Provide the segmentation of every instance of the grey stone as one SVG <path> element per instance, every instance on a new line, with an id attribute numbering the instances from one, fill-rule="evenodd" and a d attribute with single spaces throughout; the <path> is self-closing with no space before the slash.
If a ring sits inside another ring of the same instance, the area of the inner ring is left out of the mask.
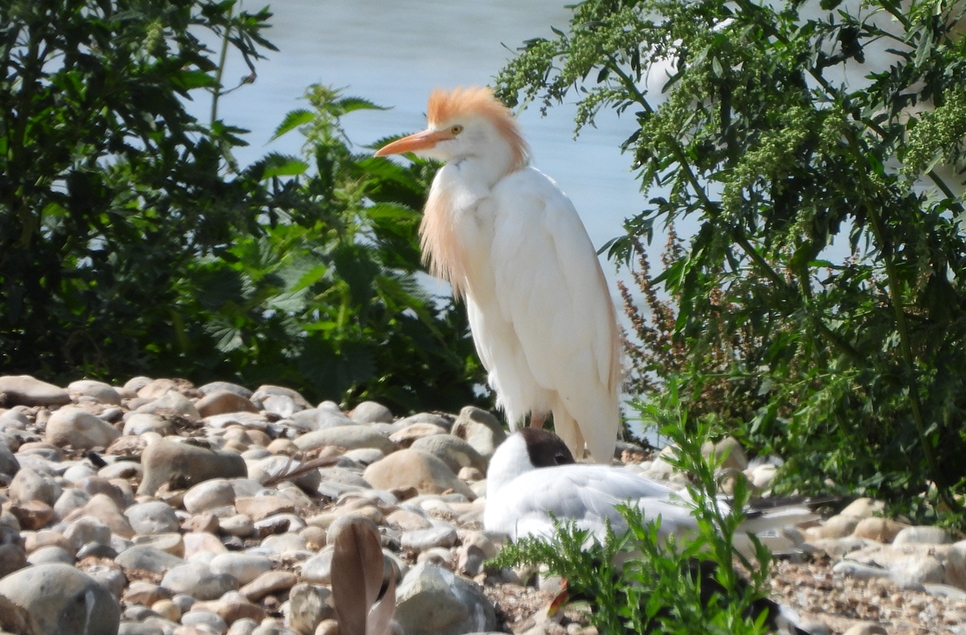
<path id="1" fill-rule="evenodd" d="M 161 582 L 162 586 L 176 593 L 183 593 L 199 600 L 213 600 L 219 598 L 227 592 L 237 590 L 238 584 L 234 577 L 228 574 L 211 572 L 209 567 L 202 564 L 190 562 L 173 568 L 166 573 Z"/>
<path id="2" fill-rule="evenodd" d="M 265 556 L 231 552 L 216 555 L 209 564 L 209 568 L 214 574 L 222 573 L 230 575 L 236 579 L 240 585 L 248 584 L 262 574 L 272 570 L 273 566 L 272 560 Z"/>
<path id="3" fill-rule="evenodd" d="M 476 497 L 472 490 L 454 474 L 452 470 L 440 459 L 428 453 L 412 449 L 405 449 L 388 455 L 381 460 L 367 467 L 363 476 L 375 489 L 388 490 L 414 488 L 421 494 L 439 494 L 451 490 L 472 500 Z"/>
<path id="4" fill-rule="evenodd" d="M 17 405 L 55 407 L 67 404 L 71 401 L 69 394 L 64 390 L 56 386 L 36 379 L 27 375 L 19 376 L 0 376 L 0 408 L 10 408 Z"/>
<path id="5" fill-rule="evenodd" d="M 474 447 L 464 440 L 452 435 L 434 435 L 418 439 L 411 445 L 411 449 L 425 451 L 441 459 L 454 473 L 458 473 L 462 467 L 471 467 L 485 473 L 488 462 Z"/>
<path id="6" fill-rule="evenodd" d="M 290 624 L 298 633 L 314 633 L 319 623 L 326 619 L 331 619 L 335 617 L 335 612 L 331 602 L 331 591 L 327 588 L 314 584 L 300 583 L 291 588 L 289 595 L 290 609 Z"/>
<path id="7" fill-rule="evenodd" d="M 347 425 L 317 430 L 305 434 L 293 440 L 295 444 L 301 451 L 309 451 L 328 446 L 344 447 L 349 449 L 362 448 L 376 448 L 388 454 L 396 450 L 397 446 L 387 437 L 369 426 L 355 425 Z"/>
<path id="8" fill-rule="evenodd" d="M 943 529 L 939 527 L 929 526 L 913 526 L 904 528 L 897 533 L 892 543 L 895 546 L 907 544 L 947 544 L 951 542 L 949 534 Z"/>
<path id="9" fill-rule="evenodd" d="M 135 545 L 117 555 L 115 561 L 124 568 L 129 569 L 144 570 L 160 574 L 186 563 L 183 559 L 152 546 L 142 545 Z"/>
<path id="10" fill-rule="evenodd" d="M 136 534 L 150 534 L 148 535 L 176 532 L 180 529 L 180 523 L 173 508 L 166 503 L 159 501 L 151 501 L 130 506 L 124 512 Z"/>
<path id="11" fill-rule="evenodd" d="M 400 538 L 400 543 L 402 547 L 416 551 L 424 551 L 436 547 L 442 547 L 449 548 L 455 545 L 458 538 L 455 528 L 444 526 L 439 526 L 431 528 L 404 532 Z"/>
<path id="12" fill-rule="evenodd" d="M 184 493 L 183 504 L 188 513 L 197 514 L 207 511 L 234 505 L 236 494 L 232 485 L 227 479 L 215 478 L 196 484 Z"/>
<path id="13" fill-rule="evenodd" d="M 356 406 L 350 414 L 350 418 L 354 421 L 361 423 L 392 423 L 394 419 L 391 411 L 385 406 L 377 402 L 371 401 L 363 401 Z"/>
<path id="14" fill-rule="evenodd" d="M 46 564 L 21 570 L 0 580 L 0 594 L 28 611 L 44 635 L 62 635 L 68 633 L 79 635 L 117 635 L 120 621 L 120 604 L 109 590 L 91 577 L 71 566 L 60 564 Z"/>
<path id="15" fill-rule="evenodd" d="M 9 497 L 16 502 L 27 502 L 33 500 L 38 500 L 52 506 L 55 504 L 60 493 L 59 489 L 54 481 L 49 477 L 30 468 L 22 468 L 14 476 L 9 487 Z"/>
<path id="16" fill-rule="evenodd" d="M 48 420 L 46 428 L 46 440 L 50 443 L 57 446 L 64 446 L 69 445 L 76 449 L 90 449 L 96 447 L 106 447 L 122 435 L 120 431 L 107 422 L 86 411 L 79 408 L 67 406 L 54 411 Z"/>
<path id="17" fill-rule="evenodd" d="M 478 585 L 436 565 L 421 562 L 410 570 L 397 590 L 397 604 L 394 618 L 408 635 L 458 635 L 496 630 L 497 625 L 495 608 Z"/>
<path id="18" fill-rule="evenodd" d="M 133 412 L 124 418 L 123 434 L 130 436 L 139 436 L 151 432 L 164 436 L 175 433 L 174 425 L 167 419 L 158 414 L 145 412 Z"/>
<path id="19" fill-rule="evenodd" d="M 70 383 L 67 387 L 68 393 L 92 398 L 104 404 L 121 405 L 121 396 L 113 387 L 103 382 L 92 380 L 80 380 Z"/>
<path id="20" fill-rule="evenodd" d="M 452 427 L 451 433 L 455 436 L 464 440 L 470 445 L 483 457 L 488 461 L 497 447 L 506 439 L 506 432 L 496 417 L 489 412 L 470 406 L 462 408 L 459 416 Z"/>
<path id="21" fill-rule="evenodd" d="M 247 466 L 241 456 L 227 451 L 216 451 L 186 443 L 178 443 L 161 440 L 149 445 L 142 455 L 142 464 L 144 468 L 144 477 L 138 489 L 138 495 L 153 495 L 162 484 L 174 480 L 182 487 L 188 487 L 215 478 L 247 477 Z"/>
<path id="22" fill-rule="evenodd" d="M 27 562 L 31 565 L 37 565 L 57 563 L 72 565 L 75 563 L 74 555 L 62 547 L 54 545 L 50 545 L 37 549 L 27 556 Z"/>

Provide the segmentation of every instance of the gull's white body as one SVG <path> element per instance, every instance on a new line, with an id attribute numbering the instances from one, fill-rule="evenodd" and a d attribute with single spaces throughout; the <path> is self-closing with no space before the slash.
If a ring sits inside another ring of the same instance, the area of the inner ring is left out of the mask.
<path id="1" fill-rule="evenodd" d="M 538 468 L 534 463 L 540 462 L 524 437 L 517 433 L 510 436 L 495 452 L 487 472 L 487 490 L 484 525 L 487 530 L 506 533 L 512 541 L 527 536 L 550 538 L 554 535 L 553 519 L 573 523 L 579 528 L 587 530 L 600 540 L 604 539 L 607 522 L 618 535 L 626 528 L 626 522 L 615 507 L 620 504 L 629 504 L 643 510 L 645 519 L 661 518 L 660 536 L 686 537 L 698 529 L 692 512 L 694 504 L 688 495 L 619 467 L 571 463 L 552 465 L 545 459 Z M 775 531 L 815 517 L 807 508 L 795 506 L 775 509 L 761 514 L 750 515 L 741 526 L 736 546 L 750 553 L 752 544 L 743 540 L 745 532 L 758 535 L 774 548 L 784 549 L 795 545 Z M 717 501 L 726 512 L 726 502 Z"/>
<path id="2" fill-rule="evenodd" d="M 552 412 L 556 431 L 576 456 L 582 456 L 585 443 L 596 462 L 608 462 L 613 456 L 620 418 L 618 394 L 620 352 L 616 315 L 595 250 L 572 203 L 550 178 L 526 164 L 527 150 L 509 113 L 483 88 L 433 94 L 430 103 L 430 129 L 384 147 L 377 155 L 411 151 L 447 162 L 434 179 L 421 228 L 422 245 L 435 273 L 451 282 L 455 294 L 464 296 L 476 348 L 511 428 L 516 429 L 530 413 L 535 421 Z"/>

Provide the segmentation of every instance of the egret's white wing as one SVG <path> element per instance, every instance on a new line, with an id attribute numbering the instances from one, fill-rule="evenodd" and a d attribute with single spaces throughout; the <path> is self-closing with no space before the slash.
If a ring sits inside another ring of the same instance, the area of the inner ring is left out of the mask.
<path id="1" fill-rule="evenodd" d="M 576 422 L 596 459 L 604 462 L 612 456 L 619 420 L 617 396 L 619 343 L 614 309 L 595 250 L 571 202 L 549 178 L 532 167 L 509 175 L 495 186 L 492 194 L 493 238 L 491 253 L 496 297 L 503 320 L 512 327 L 530 373 L 538 385 L 556 393 L 557 406 L 562 406 Z"/>

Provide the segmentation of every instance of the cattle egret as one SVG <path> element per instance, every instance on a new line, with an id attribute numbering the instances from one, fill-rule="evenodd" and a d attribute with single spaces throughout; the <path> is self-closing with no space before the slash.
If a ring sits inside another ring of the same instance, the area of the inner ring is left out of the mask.
<path id="1" fill-rule="evenodd" d="M 445 162 L 433 181 L 420 227 L 421 245 L 431 273 L 449 282 L 455 295 L 465 300 L 476 349 L 511 428 L 515 430 L 530 416 L 530 426 L 540 427 L 551 412 L 555 430 L 575 455 L 582 458 L 585 445 L 595 461 L 607 463 L 613 456 L 619 425 L 620 344 L 616 314 L 596 252 L 571 201 L 550 178 L 529 164 L 529 149 L 511 112 L 485 87 L 432 92 L 428 103 L 428 129 L 392 142 L 376 152 L 376 157 L 409 152 Z"/>

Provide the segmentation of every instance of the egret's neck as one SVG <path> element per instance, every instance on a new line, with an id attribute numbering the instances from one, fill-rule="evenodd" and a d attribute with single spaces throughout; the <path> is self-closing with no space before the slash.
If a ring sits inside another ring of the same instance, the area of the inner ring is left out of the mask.
<path id="1" fill-rule="evenodd" d="M 476 148 L 473 153 L 452 158 L 447 162 L 458 171 L 462 180 L 473 189 L 481 186 L 487 190 L 491 189 L 499 180 L 520 167 L 518 158 L 507 143 L 502 139 L 498 137 L 488 140 Z"/>

